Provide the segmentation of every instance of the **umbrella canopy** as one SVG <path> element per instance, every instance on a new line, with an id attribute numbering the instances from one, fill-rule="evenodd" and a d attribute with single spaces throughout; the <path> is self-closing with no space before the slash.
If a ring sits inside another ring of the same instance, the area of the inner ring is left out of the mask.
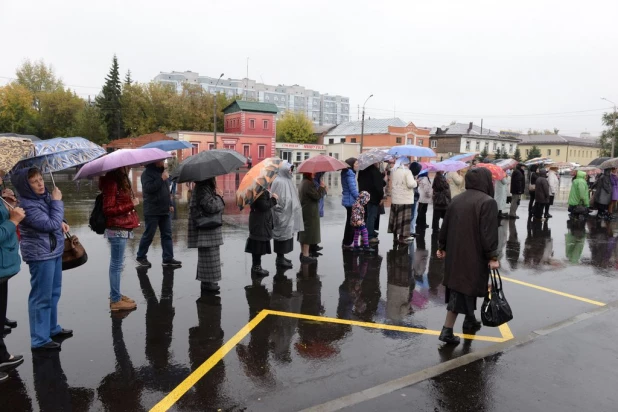
<path id="1" fill-rule="evenodd" d="M 598 166 L 602 164 L 604 162 L 611 159 L 610 157 L 599 157 L 590 162 L 588 166 Z"/>
<path id="2" fill-rule="evenodd" d="M 552 159 L 551 159 L 547 157 L 539 157 L 528 160 L 524 164 L 527 166 L 535 165 L 536 164 L 551 163 L 553 162 Z"/>
<path id="3" fill-rule="evenodd" d="M 618 158 L 613 158 L 606 160 L 598 166 L 601 169 L 607 169 L 614 168 L 618 168 Z"/>
<path id="4" fill-rule="evenodd" d="M 340 170 L 348 168 L 349 166 L 348 164 L 333 157 L 326 155 L 318 155 L 306 160 L 299 165 L 297 172 L 302 173 L 309 173 L 328 172 Z"/>
<path id="5" fill-rule="evenodd" d="M 75 176 L 74 180 L 87 178 L 102 175 L 109 171 L 122 167 L 130 167 L 139 166 L 163 160 L 172 156 L 166 152 L 159 149 L 153 148 L 144 149 L 139 148 L 137 149 L 120 149 L 92 161 L 84 165 Z"/>
<path id="6" fill-rule="evenodd" d="M 274 157 L 264 160 L 251 168 L 243 178 L 236 193 L 237 204 L 241 210 L 246 206 L 252 204 L 265 190 L 269 190 L 272 183 L 278 173 L 280 165 L 282 161 L 280 158 Z"/>
<path id="7" fill-rule="evenodd" d="M 456 161 L 454 160 L 465 162 L 470 161 L 477 157 L 478 155 L 475 153 L 463 153 L 465 154 L 461 154 L 453 156 L 447 160 L 451 160 Z"/>
<path id="8" fill-rule="evenodd" d="M 153 141 L 140 147 L 143 148 L 157 148 L 164 151 L 170 151 L 187 149 L 193 147 L 191 143 L 185 141 L 175 140 L 162 140 L 158 141 Z"/>
<path id="9" fill-rule="evenodd" d="M 6 174 L 23 158 L 34 152 L 34 146 L 31 140 L 25 138 L 7 137 L 0 137 L 0 172 Z"/>
<path id="10" fill-rule="evenodd" d="M 480 167 L 488 169 L 491 172 L 493 181 L 494 180 L 500 180 L 506 177 L 506 174 L 504 170 L 499 166 L 494 164 L 484 163 L 478 163 L 475 167 Z"/>
<path id="11" fill-rule="evenodd" d="M 588 175 L 596 175 L 602 173 L 602 171 L 600 168 L 593 166 L 582 166 L 584 167 L 580 167 L 573 169 L 573 172 L 582 171 L 586 173 Z"/>
<path id="12" fill-rule="evenodd" d="M 361 153 L 357 158 L 359 170 L 364 170 L 371 165 L 377 163 L 383 162 L 388 155 L 388 151 L 386 150 L 374 148 L 368 151 Z"/>
<path id="13" fill-rule="evenodd" d="M 0 136 L 11 137 L 21 138 L 24 139 L 28 139 L 32 141 L 40 141 L 41 139 L 36 136 L 32 135 L 25 135 L 13 133 L 0 133 Z"/>
<path id="14" fill-rule="evenodd" d="M 504 170 L 514 169 L 519 162 L 517 160 L 513 159 L 502 159 L 497 162 L 493 164 L 495 164 Z"/>
<path id="15" fill-rule="evenodd" d="M 430 163 L 427 169 L 430 171 L 453 172 L 469 167 L 469 165 L 462 161 L 447 159 L 447 160 L 441 162 L 435 163 Z"/>
<path id="16" fill-rule="evenodd" d="M 35 167 L 41 170 L 42 173 L 49 173 L 58 171 L 81 165 L 91 161 L 107 153 L 102 147 L 82 137 L 72 137 L 70 138 L 55 138 L 33 142 L 34 146 L 34 151 L 30 153 L 29 157 L 20 161 L 14 168 L 14 170 Z"/>
<path id="17" fill-rule="evenodd" d="M 436 157 L 435 152 L 429 148 L 420 146 L 412 145 L 393 146 L 387 153 L 393 156 L 404 156 L 427 157 Z"/>
<path id="18" fill-rule="evenodd" d="M 202 181 L 209 178 L 230 173 L 246 163 L 246 158 L 234 150 L 226 149 L 212 149 L 214 150 L 203 151 L 189 157 L 179 164 L 171 177 L 177 179 L 178 183 Z"/>

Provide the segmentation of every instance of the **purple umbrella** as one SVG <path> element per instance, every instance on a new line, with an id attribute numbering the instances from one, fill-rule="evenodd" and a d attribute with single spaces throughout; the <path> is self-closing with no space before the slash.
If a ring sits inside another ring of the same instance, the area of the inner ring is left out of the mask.
<path id="1" fill-rule="evenodd" d="M 469 167 L 466 163 L 461 161 L 446 160 L 441 162 L 435 163 L 430 163 L 427 169 L 431 171 L 453 172 Z"/>
<path id="2" fill-rule="evenodd" d="M 156 162 L 172 156 L 166 152 L 156 148 L 139 148 L 137 149 L 120 149 L 92 161 L 84 165 L 75 176 L 74 180 L 92 177 L 102 175 L 109 171 L 122 167 L 131 167 L 143 165 Z"/>

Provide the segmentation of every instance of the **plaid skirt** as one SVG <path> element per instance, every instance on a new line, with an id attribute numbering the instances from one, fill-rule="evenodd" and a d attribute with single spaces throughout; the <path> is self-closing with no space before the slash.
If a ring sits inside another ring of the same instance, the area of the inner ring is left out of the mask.
<path id="1" fill-rule="evenodd" d="M 221 263 L 219 246 L 214 247 L 202 247 L 198 248 L 197 273 L 196 278 L 198 281 L 215 283 L 221 281 Z"/>
<path id="2" fill-rule="evenodd" d="M 405 237 L 410 236 L 410 231 L 412 219 L 412 205 L 405 204 L 407 205 L 392 204 L 390 210 L 389 222 L 388 227 L 388 233 L 391 233 Z"/>

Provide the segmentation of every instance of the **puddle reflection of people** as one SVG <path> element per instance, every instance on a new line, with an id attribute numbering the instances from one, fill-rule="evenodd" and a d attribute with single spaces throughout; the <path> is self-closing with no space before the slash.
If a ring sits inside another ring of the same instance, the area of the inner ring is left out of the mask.
<path id="1" fill-rule="evenodd" d="M 567 223 L 567 227 L 568 231 L 565 235 L 565 254 L 570 263 L 575 264 L 579 264 L 584 249 L 586 237 L 585 221 L 577 219 L 570 219 Z"/>
<path id="2" fill-rule="evenodd" d="M 272 344 L 272 348 L 275 359 L 281 362 L 287 363 L 291 362 L 291 343 L 294 336 L 298 322 L 298 318 L 278 316 L 274 316 L 272 320 L 271 329 L 270 340 Z M 300 313 L 303 297 L 299 292 L 293 290 L 293 281 L 285 276 L 281 271 L 285 271 L 279 268 L 274 278 L 273 289 L 271 297 L 270 307 L 272 310 L 293 313 Z"/>
<path id="3" fill-rule="evenodd" d="M 434 232 L 431 236 L 431 251 L 429 255 L 428 274 L 429 295 L 431 300 L 441 303 L 443 303 L 444 293 L 444 287 L 441 285 L 444 277 L 444 260 L 437 258 L 438 242 L 438 233 Z"/>
<path id="4" fill-rule="evenodd" d="M 33 411 L 32 403 L 34 403 L 30 397 L 28 389 L 22 379 L 17 370 L 10 371 L 10 379 L 3 383 L 2 384 L 0 392 L 0 405 L 11 405 L 12 411 Z"/>
<path id="5" fill-rule="evenodd" d="M 521 250 L 521 244 L 518 238 L 518 234 L 516 225 L 514 220 L 510 219 L 509 222 L 509 232 L 508 239 L 506 243 L 506 258 L 509 263 L 510 269 L 513 271 L 518 268 L 518 263 Z"/>
<path id="6" fill-rule="evenodd" d="M 527 227 L 527 236 L 525 243 L 523 255 L 524 259 L 524 265 L 536 269 L 543 265 L 550 265 L 554 266 L 558 264 L 553 258 L 553 240 L 551 237 L 551 229 L 549 229 L 547 219 L 544 223 L 538 220 L 533 220 L 528 222 Z"/>
<path id="7" fill-rule="evenodd" d="M 613 236 L 611 225 L 604 221 L 594 220 L 588 220 L 589 240 L 588 242 L 591 254 L 591 264 L 600 269 L 607 269 L 611 267 L 611 258 L 616 245 L 616 240 Z"/>
<path id="8" fill-rule="evenodd" d="M 387 285 L 386 308 L 386 315 L 389 320 L 397 324 L 404 320 L 407 316 L 413 313 L 411 305 L 411 289 L 414 290 L 414 279 L 411 272 L 411 267 L 408 250 L 407 246 L 394 249 L 387 253 Z"/>
<path id="9" fill-rule="evenodd" d="M 141 405 L 142 392 L 144 387 L 143 383 L 138 377 L 129 355 L 123 336 L 122 325 L 123 320 L 133 312 L 124 312 L 113 312 L 111 317 L 112 327 L 112 334 L 113 348 L 115 356 L 115 371 L 105 376 L 101 381 L 97 390 L 98 397 L 106 410 L 115 411 L 143 411 L 146 409 Z"/>

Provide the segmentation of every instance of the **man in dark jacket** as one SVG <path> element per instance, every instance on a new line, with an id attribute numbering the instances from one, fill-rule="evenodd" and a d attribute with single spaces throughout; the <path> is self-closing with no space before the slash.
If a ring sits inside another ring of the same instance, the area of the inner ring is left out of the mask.
<path id="1" fill-rule="evenodd" d="M 379 205 L 383 202 L 385 181 L 379 168 L 374 164 L 363 170 L 359 171 L 359 185 L 358 192 L 367 191 L 370 195 L 370 200 L 366 207 L 366 224 L 370 243 L 379 243 L 375 230 L 376 220 L 379 219 Z"/>
<path id="2" fill-rule="evenodd" d="M 157 226 L 159 227 L 163 252 L 163 266 L 174 267 L 181 267 L 181 262 L 174 259 L 173 248 L 170 213 L 174 211 L 171 203 L 168 174 L 164 167 L 164 162 L 160 161 L 156 163 L 148 164 L 141 176 L 145 230 L 140 242 L 137 254 L 137 262 L 139 267 L 152 267 L 151 263 L 147 259 L 147 253 L 156 232 Z"/>
<path id="3" fill-rule="evenodd" d="M 534 217 L 537 219 L 541 219 L 543 216 L 543 211 L 545 207 L 550 201 L 550 197 L 551 193 L 549 183 L 547 179 L 547 171 L 543 168 L 539 173 L 535 183 L 535 202 Z"/>
<path id="4" fill-rule="evenodd" d="M 439 236 L 437 257 L 445 260 L 445 273 L 443 283 L 446 289 L 447 316 L 439 339 L 449 344 L 458 344 L 460 339 L 453 334 L 453 327 L 459 313 L 465 315 L 463 326 L 464 331 L 477 331 L 482 324 L 475 318 L 475 313 L 477 297 L 486 297 L 488 289 L 489 270 L 499 268 L 498 253 L 498 208 L 493 196 L 494 192 L 491 174 L 486 168 L 473 168 L 465 176 L 466 191 L 453 199 L 448 208 Z"/>
<path id="5" fill-rule="evenodd" d="M 509 215 L 509 219 L 518 219 L 516 213 L 519 203 L 521 196 L 524 192 L 525 188 L 525 178 L 524 173 L 522 169 L 522 165 L 520 162 L 513 171 L 511 178 L 511 191 L 512 197 Z"/>

